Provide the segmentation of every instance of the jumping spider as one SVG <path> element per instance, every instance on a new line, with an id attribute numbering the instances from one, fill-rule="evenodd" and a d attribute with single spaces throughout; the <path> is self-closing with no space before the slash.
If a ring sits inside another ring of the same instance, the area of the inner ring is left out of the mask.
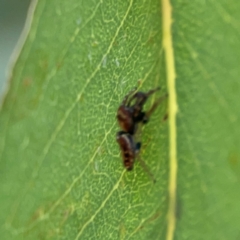
<path id="1" fill-rule="evenodd" d="M 148 97 L 160 89 L 159 87 L 151 90 L 146 93 L 142 92 L 136 92 L 136 89 L 134 89 L 127 94 L 123 100 L 117 112 L 117 118 L 119 125 L 122 130 L 117 133 L 116 139 L 120 147 L 121 152 L 123 160 L 124 167 L 129 171 L 133 169 L 133 166 L 136 158 L 137 158 L 145 170 L 153 180 L 155 183 L 155 179 L 145 164 L 141 159 L 139 155 L 140 150 L 141 146 L 141 142 L 136 142 L 135 138 L 137 133 L 138 128 L 140 124 L 146 124 L 148 121 L 150 116 L 163 99 L 168 95 L 166 95 L 158 99 L 152 106 L 149 111 L 145 112 L 143 111 L 143 107 L 146 102 Z"/>

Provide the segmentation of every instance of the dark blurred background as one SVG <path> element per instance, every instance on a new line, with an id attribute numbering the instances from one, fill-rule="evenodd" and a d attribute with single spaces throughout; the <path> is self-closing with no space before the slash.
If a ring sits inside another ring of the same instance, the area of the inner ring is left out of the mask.
<path id="1" fill-rule="evenodd" d="M 6 81 L 6 72 L 10 57 L 15 47 L 18 40 L 23 29 L 26 18 L 29 5 L 32 0 L 0 0 L 0 96 L 4 89 Z"/>

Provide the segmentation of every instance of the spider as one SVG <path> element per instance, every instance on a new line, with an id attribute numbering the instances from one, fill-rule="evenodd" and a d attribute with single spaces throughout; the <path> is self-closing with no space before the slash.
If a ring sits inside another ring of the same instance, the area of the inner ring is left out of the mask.
<path id="1" fill-rule="evenodd" d="M 124 167 L 129 171 L 133 169 L 133 166 L 136 158 L 137 158 L 145 170 L 153 180 L 155 183 L 155 179 L 145 164 L 141 159 L 139 155 L 140 150 L 141 146 L 141 142 L 136 142 L 135 138 L 137 133 L 138 125 L 142 123 L 143 124 L 147 123 L 150 116 L 163 99 L 168 95 L 166 95 L 158 99 L 152 106 L 149 111 L 145 112 L 143 111 L 143 107 L 149 96 L 159 90 L 159 87 L 151 90 L 146 93 L 142 92 L 136 92 L 136 88 L 129 92 L 124 98 L 120 106 L 117 111 L 117 119 L 120 126 L 122 130 L 117 133 L 116 139 L 120 147 L 121 152 L 123 160 Z"/>

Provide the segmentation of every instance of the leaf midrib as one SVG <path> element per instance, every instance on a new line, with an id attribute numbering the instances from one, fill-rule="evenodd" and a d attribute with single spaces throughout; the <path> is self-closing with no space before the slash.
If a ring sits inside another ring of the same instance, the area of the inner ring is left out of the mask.
<path id="1" fill-rule="evenodd" d="M 177 99 L 175 83 L 176 75 L 174 59 L 174 52 L 172 38 L 171 30 L 172 20 L 172 7 L 169 0 L 162 0 L 162 7 L 163 41 L 163 48 L 165 51 L 165 57 L 167 77 L 167 81 L 169 97 L 169 110 L 168 108 L 169 114 L 169 203 L 167 219 L 167 226 L 168 224 L 167 231 L 166 240 L 172 240 L 174 236 L 176 222 L 176 218 L 175 214 L 176 210 L 176 198 L 177 166 L 177 130 L 176 125 L 177 103 Z"/>

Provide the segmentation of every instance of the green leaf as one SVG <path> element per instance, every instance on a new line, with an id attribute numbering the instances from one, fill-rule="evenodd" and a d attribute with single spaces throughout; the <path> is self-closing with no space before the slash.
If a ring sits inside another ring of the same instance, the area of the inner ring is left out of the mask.
<path id="1" fill-rule="evenodd" d="M 177 200 L 179 211 L 179 216 L 176 226 L 176 239 L 240 239 L 240 191 L 239 187 L 240 173 L 240 110 L 239 105 L 240 83 L 239 79 L 240 73 L 239 63 L 240 59 L 239 20 L 240 3 L 233 1 L 212 1 L 173 1 L 173 16 L 174 22 L 173 26 L 174 48 L 177 76 L 176 80 L 178 103 L 177 131 L 178 141 L 178 166 Z"/>
<path id="2" fill-rule="evenodd" d="M 163 51 L 161 47 L 161 23 L 159 2 L 136 2 L 132 0 L 119 3 L 96 1 L 81 2 L 73 1 L 39 1 L 36 8 L 30 32 L 14 70 L 10 88 L 1 113 L 1 141 L 0 145 L 1 161 L 1 213 L 2 236 L 6 239 L 110 239 L 145 238 L 150 235 L 157 237 L 165 234 L 166 222 L 168 173 L 167 122 L 163 120 L 167 107 L 167 100 L 160 106 L 142 132 L 142 157 L 157 180 L 155 185 L 137 161 L 133 172 L 126 172 L 123 167 L 118 145 L 115 139 L 119 127 L 116 122 L 116 111 L 125 95 L 141 81 L 140 88 L 143 92 L 161 85 L 162 90 L 151 97 L 146 107 L 149 108 L 156 98 L 166 93 L 166 86 Z"/>
<path id="3" fill-rule="evenodd" d="M 238 239 L 240 235 L 240 200 L 239 179 L 240 141 L 238 96 L 240 91 L 240 76 L 239 20 L 240 4 L 232 1 L 172 1 L 170 9 L 169 0 L 155 1 L 75 1 L 42 0 L 37 3 L 26 40 L 12 72 L 10 88 L 2 107 L 0 117 L 0 235 L 3 240 L 68 239 L 211 239 Z M 141 157 L 154 175 L 157 181 L 154 185 L 137 160 L 133 171 L 125 172 L 115 136 L 119 128 L 116 122 L 116 111 L 124 96 L 136 85 L 143 92 L 161 85 L 162 91 L 154 94 L 145 106 L 147 110 L 156 98 L 168 92 L 170 98 L 161 104 L 143 129 Z M 169 112 L 169 120 L 164 118 Z"/>

